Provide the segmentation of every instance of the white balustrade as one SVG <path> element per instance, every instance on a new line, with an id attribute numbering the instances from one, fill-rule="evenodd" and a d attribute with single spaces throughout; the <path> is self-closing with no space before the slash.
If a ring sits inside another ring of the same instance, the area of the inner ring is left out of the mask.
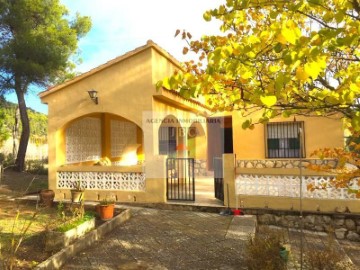
<path id="1" fill-rule="evenodd" d="M 57 189 L 73 189 L 79 180 L 82 187 L 88 190 L 107 190 L 130 191 L 145 191 L 145 174 L 138 172 L 107 172 L 81 171 L 77 171 L 73 172 L 69 171 L 57 171 Z"/>
<path id="2" fill-rule="evenodd" d="M 260 196 L 259 195 L 269 196 L 292 197 L 300 197 L 300 177 L 295 175 L 266 175 L 242 174 L 237 176 L 235 182 L 236 194 Z M 335 178 L 332 176 L 303 176 L 302 181 L 303 198 L 330 199 L 357 199 L 355 193 L 349 193 L 347 188 L 336 188 L 329 185 L 330 181 Z M 313 191 L 306 189 L 309 184 L 319 187 L 324 186 L 328 187 L 324 189 L 316 189 Z M 355 189 L 359 189 L 355 180 L 352 187 Z"/>

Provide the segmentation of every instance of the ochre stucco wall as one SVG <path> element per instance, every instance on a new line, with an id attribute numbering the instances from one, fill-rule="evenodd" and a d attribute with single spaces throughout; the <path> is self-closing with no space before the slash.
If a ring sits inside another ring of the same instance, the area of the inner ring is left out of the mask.
<path id="1" fill-rule="evenodd" d="M 171 57 L 165 52 L 153 49 L 151 49 L 152 58 L 151 62 L 152 66 L 152 81 L 154 86 L 159 80 L 163 80 L 165 76 L 170 76 L 174 71 L 179 69 L 178 65 L 174 62 L 177 61 Z"/>
<path id="2" fill-rule="evenodd" d="M 342 121 L 339 119 L 333 119 L 322 117 L 312 117 L 296 116 L 296 121 L 304 121 L 305 149 L 306 158 L 310 158 L 311 154 L 317 149 L 327 147 L 343 147 L 344 143 L 344 137 L 342 125 Z M 237 159 L 265 159 L 265 134 L 264 125 L 258 123 L 253 130 L 248 129 L 244 130 L 241 126 L 244 120 L 239 113 L 235 112 L 232 114 L 233 120 L 233 129 L 234 151 Z M 269 121 L 272 122 L 293 121 L 293 118 L 276 118 Z M 256 119 L 256 114 L 253 118 Z"/>
<path id="3" fill-rule="evenodd" d="M 146 161 L 143 170 L 146 174 L 146 192 L 119 191 L 86 191 L 86 199 L 100 200 L 110 194 L 117 196 L 117 201 L 134 201 L 136 196 L 136 202 L 166 202 L 165 156 L 158 156 L 158 131 L 161 124 L 161 120 L 168 116 L 173 116 L 180 121 L 178 127 L 187 129 L 197 120 L 205 133 L 195 139 L 196 151 L 194 155 L 195 159 L 207 159 L 207 129 L 204 114 L 205 109 L 170 94 L 163 90 L 156 90 L 155 83 L 159 80 L 169 75 L 178 67 L 176 62 L 162 50 L 149 46 L 140 50 L 136 50 L 112 64 L 105 64 L 79 77 L 71 82 L 55 88 L 42 95 L 42 101 L 48 104 L 49 182 L 49 188 L 55 190 L 58 199 L 69 198 L 69 190 L 56 190 L 56 171 L 65 163 L 65 129 L 73 121 L 82 117 L 92 115 L 103 119 L 103 156 L 109 155 L 108 132 L 110 118 L 122 118 L 132 121 L 142 130 L 143 140 L 139 136 L 138 141 L 143 141 L 141 151 Z M 339 147 L 343 145 L 343 138 L 341 121 L 322 118 L 310 118 L 296 117 L 298 121 L 305 121 L 305 128 L 306 158 L 313 151 L 320 147 Z M 236 112 L 221 115 L 232 115 L 233 139 L 233 147 L 237 159 L 265 159 L 265 150 L 264 127 L 257 124 L 254 130 L 244 130 L 240 127 L 244 119 Z M 89 98 L 87 91 L 92 89 L 98 91 L 99 104 L 95 105 Z M 152 119 L 155 123 L 147 123 L 145 119 Z M 234 183 L 229 183 L 231 193 Z M 278 121 L 290 121 L 293 119 L 281 119 Z M 189 137 L 180 139 L 185 142 Z M 231 198 L 232 205 L 236 202 Z"/>
<path id="4" fill-rule="evenodd" d="M 167 116 L 173 116 L 174 120 L 178 122 L 173 125 L 182 130 L 178 130 L 179 137 L 178 142 L 184 143 L 189 139 L 188 135 L 190 127 L 197 127 L 202 132 L 202 136 L 195 137 L 195 146 L 196 144 L 195 157 L 197 159 L 206 159 L 206 118 L 189 111 L 185 111 L 181 108 L 177 108 L 160 100 L 154 99 L 153 104 L 154 118 L 157 120 L 163 119 Z M 159 145 L 157 136 L 153 143 L 154 145 L 154 153 L 159 154 L 158 149 Z M 160 129 L 161 122 L 157 121 L 157 123 L 154 123 L 155 131 Z M 195 121 L 199 121 L 195 124 L 194 123 Z M 190 145 L 194 145 L 191 142 Z"/>
<path id="5" fill-rule="evenodd" d="M 234 168 L 234 162 L 235 156 L 232 154 L 223 154 L 223 164 L 224 188 L 224 200 L 226 207 L 228 201 L 231 208 L 239 207 L 250 208 L 266 208 L 273 209 L 296 210 L 300 210 L 300 198 L 296 197 L 287 197 L 265 196 L 259 195 L 259 196 L 235 194 L 235 180 L 236 176 Z M 348 208 L 353 213 L 360 213 L 360 205 L 358 200 L 331 199 L 302 198 L 302 209 L 305 211 L 311 211 L 334 212 L 338 208 Z M 272 169 L 282 174 L 295 175 L 300 175 L 300 171 L 295 169 L 286 169 L 280 170 L 276 169 Z M 317 175 L 313 171 L 303 170 L 304 175 Z M 259 175 L 262 170 L 257 170 Z"/>
<path id="6" fill-rule="evenodd" d="M 42 97 L 42 101 L 48 104 L 49 110 L 48 116 L 49 168 L 49 188 L 56 190 L 56 174 L 58 166 L 64 165 L 65 161 L 65 132 L 66 126 L 74 120 L 89 115 L 100 117 L 105 117 L 103 124 L 108 123 L 108 118 L 117 117 L 122 117 L 135 123 L 138 127 L 142 128 L 143 111 L 152 111 L 152 96 L 156 91 L 153 81 L 152 66 L 152 58 L 153 54 L 151 46 L 149 48 L 136 53 L 115 64 L 97 68 L 91 71 L 81 79 L 81 76 L 71 83 L 65 83 L 61 89 L 53 91 L 50 89 L 46 95 Z M 142 200 L 164 200 L 164 191 L 160 190 L 160 194 L 153 193 L 150 197 L 144 195 Z M 89 97 L 87 91 L 93 89 L 98 92 L 99 101 L 98 105 L 94 104 Z M 147 191 L 151 191 L 152 187 L 150 183 L 155 181 L 148 181 L 146 187 Z M 104 155 L 109 152 L 105 142 L 103 149 Z M 57 189 L 59 198 L 63 197 Z M 88 196 L 95 198 L 89 192 Z M 108 137 L 104 133 L 103 137 Z M 155 186 L 160 185 L 157 182 Z"/>
<path id="7" fill-rule="evenodd" d="M 138 136 L 138 140 L 142 145 L 137 153 L 145 156 L 146 164 L 142 169 L 146 176 L 146 191 L 86 191 L 86 199 L 99 200 L 109 195 L 113 195 L 120 201 L 135 201 L 135 197 L 138 202 L 162 202 L 166 200 L 165 192 L 165 177 L 164 156 L 158 156 L 158 128 L 160 123 L 147 125 L 144 121 L 147 117 L 154 118 L 160 116 L 154 112 L 161 110 L 160 117 L 165 117 L 173 113 L 179 118 L 187 119 L 196 116 L 193 112 L 187 111 L 184 107 L 175 108 L 164 101 L 156 101 L 152 96 L 161 95 L 161 91 L 156 91 L 155 84 L 159 79 L 171 74 L 177 67 L 176 62 L 164 52 L 147 45 L 143 48 L 129 53 L 123 57 L 113 60 L 78 77 L 71 81 L 52 89 L 41 95 L 43 102 L 48 104 L 49 110 L 48 116 L 49 168 L 49 188 L 56 190 L 56 199 L 68 199 L 70 195 L 70 190 L 56 188 L 56 178 L 57 172 L 65 163 L 65 131 L 69 124 L 76 120 L 88 116 L 102 118 L 102 157 L 109 156 L 109 123 L 111 119 L 123 119 L 130 120 L 138 126 Z M 99 102 L 97 106 L 89 97 L 87 91 L 92 89 L 98 92 Z M 92 164 L 84 162 L 84 169 Z M 204 158 L 204 151 L 197 156 Z M 188 127 L 192 123 L 187 123 L 181 126 Z M 110 172 L 113 168 L 107 168 Z"/>

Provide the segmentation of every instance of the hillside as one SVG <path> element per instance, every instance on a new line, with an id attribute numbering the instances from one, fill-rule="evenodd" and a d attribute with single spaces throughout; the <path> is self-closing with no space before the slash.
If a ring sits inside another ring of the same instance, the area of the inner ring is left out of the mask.
<path id="1" fill-rule="evenodd" d="M 12 136 L 16 121 L 15 116 L 17 109 L 17 104 L 10 102 L 6 101 L 3 97 L 0 97 L 0 142 Z M 30 108 L 28 108 L 28 112 L 30 124 L 30 141 L 35 142 L 33 143 L 39 144 L 46 143 L 47 133 L 47 115 L 37 112 Z M 20 116 L 18 116 L 18 128 L 17 137 L 19 137 L 21 133 L 21 127 Z"/>

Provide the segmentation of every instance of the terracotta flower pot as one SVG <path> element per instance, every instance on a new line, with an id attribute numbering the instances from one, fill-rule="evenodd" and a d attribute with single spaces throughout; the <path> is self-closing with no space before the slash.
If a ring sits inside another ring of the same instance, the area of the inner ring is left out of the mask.
<path id="1" fill-rule="evenodd" d="M 46 189 L 39 191 L 40 198 L 40 202 L 44 204 L 44 205 L 48 207 L 52 207 L 55 195 L 55 194 L 53 190 Z"/>
<path id="2" fill-rule="evenodd" d="M 71 190 L 71 198 L 72 202 L 77 203 L 81 202 L 84 198 L 84 191 L 82 190 Z"/>
<path id="3" fill-rule="evenodd" d="M 100 216 L 101 220 L 108 220 L 113 218 L 114 214 L 114 204 L 110 204 L 106 205 L 97 205 L 97 209 L 96 209 Z"/>

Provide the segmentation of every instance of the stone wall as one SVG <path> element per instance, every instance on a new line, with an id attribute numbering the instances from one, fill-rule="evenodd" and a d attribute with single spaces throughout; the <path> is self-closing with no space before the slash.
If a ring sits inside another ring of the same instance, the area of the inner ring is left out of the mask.
<path id="1" fill-rule="evenodd" d="M 299 168 L 300 162 L 298 159 L 265 159 L 263 160 L 237 160 L 235 165 L 239 168 L 259 168 L 257 169 L 266 168 L 287 168 L 285 169 L 294 168 Z M 206 176 L 210 173 L 207 170 L 207 160 L 195 159 L 194 171 L 196 176 Z M 334 160 L 307 159 L 303 159 L 302 164 L 303 168 L 306 168 L 310 164 L 324 165 L 326 164 L 332 167 L 336 167 L 336 161 Z"/>
<path id="2" fill-rule="evenodd" d="M 266 159 L 262 160 L 237 160 L 235 165 L 239 168 L 246 168 L 250 169 L 257 168 L 255 169 L 270 168 L 281 168 L 286 169 L 299 168 L 300 164 L 300 163 L 299 159 Z M 310 164 L 324 165 L 326 164 L 332 166 L 330 167 L 334 167 L 336 166 L 336 162 L 335 160 L 331 160 L 309 159 L 305 159 L 303 160 L 302 161 L 302 167 L 305 168 Z"/>
<path id="3" fill-rule="evenodd" d="M 208 175 L 207 166 L 207 160 L 201 160 L 195 159 L 194 164 L 194 170 L 195 176 L 206 176 Z"/>
<path id="4" fill-rule="evenodd" d="M 360 242 L 360 215 L 356 214 L 348 213 L 346 208 L 339 208 L 336 212 L 332 213 L 310 212 L 303 212 L 303 219 L 304 229 L 307 230 L 321 232 L 334 233 L 337 239 L 346 239 L 352 241 Z M 279 227 L 300 229 L 300 223 L 299 212 L 295 211 L 286 211 L 267 209 L 243 209 L 245 214 L 257 215 L 258 224 L 281 226 Z"/>

